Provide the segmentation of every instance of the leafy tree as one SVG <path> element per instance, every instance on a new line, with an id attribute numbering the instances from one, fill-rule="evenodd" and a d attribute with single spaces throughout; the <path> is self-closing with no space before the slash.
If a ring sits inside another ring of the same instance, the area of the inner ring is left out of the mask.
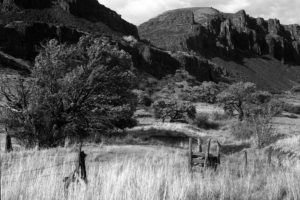
<path id="1" fill-rule="evenodd" d="M 260 91 L 256 89 L 256 85 L 252 83 L 246 83 L 240 82 L 229 86 L 228 88 L 218 95 L 218 101 L 223 106 L 225 111 L 229 113 L 233 114 L 234 111 L 238 112 L 240 121 L 244 121 L 243 120 L 245 116 L 249 117 L 255 115 L 260 115 L 271 112 L 272 109 L 274 114 L 280 112 L 280 108 L 274 108 L 279 104 L 274 104 L 275 101 L 272 99 L 272 95 L 266 91 Z M 274 110 L 277 109 L 277 111 Z"/>
<path id="2" fill-rule="evenodd" d="M 37 143 L 42 146 L 55 146 L 61 143 L 64 138 L 68 136 L 79 138 L 85 137 L 91 134 L 97 134 L 106 133 L 116 128 L 124 128 L 130 125 L 134 125 L 132 118 L 136 105 L 136 97 L 131 91 L 134 85 L 135 76 L 130 69 L 132 65 L 130 56 L 113 45 L 103 42 L 100 38 L 84 37 L 75 45 L 58 44 L 57 40 L 52 40 L 47 43 L 36 59 L 30 80 L 19 79 L 23 89 L 19 91 L 19 86 L 16 93 L 9 90 L 9 86 L 2 88 L 2 93 L 6 99 L 7 103 L 5 107 L 7 114 L 4 121 L 11 126 L 15 126 L 12 121 L 17 120 L 19 123 L 19 127 L 16 133 L 20 138 L 28 138 L 24 142 L 30 145 Z"/>
<path id="3" fill-rule="evenodd" d="M 196 95 L 198 100 L 198 101 L 202 102 L 211 103 L 215 103 L 216 101 L 217 95 L 218 95 L 220 90 L 217 84 L 213 82 L 204 82 L 198 87 L 194 87 L 192 93 Z"/>
<path id="4" fill-rule="evenodd" d="M 239 115 L 239 121 L 243 121 L 245 113 L 245 103 L 251 101 L 251 96 L 256 90 L 256 85 L 252 83 L 247 82 L 247 83 L 240 82 L 229 86 L 227 89 L 220 93 L 217 97 L 218 101 L 223 107 L 226 112 L 233 113 L 233 111 L 237 111 Z"/>
<path id="5" fill-rule="evenodd" d="M 142 90 L 133 90 L 133 93 L 137 96 L 138 104 L 144 106 L 148 107 L 151 106 L 152 102 L 152 100 L 150 96 L 151 95 L 146 94 L 148 93 Z"/>
<path id="6" fill-rule="evenodd" d="M 174 122 L 180 120 L 194 119 L 196 114 L 196 110 L 194 106 L 188 102 L 175 101 L 171 100 L 156 100 L 153 105 L 155 117 L 162 120 L 163 123 L 168 117 L 170 120 L 170 122 Z"/>

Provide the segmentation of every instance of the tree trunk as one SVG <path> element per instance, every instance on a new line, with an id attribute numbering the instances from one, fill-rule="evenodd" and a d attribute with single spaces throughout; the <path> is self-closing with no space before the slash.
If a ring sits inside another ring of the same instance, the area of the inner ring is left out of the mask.
<path id="1" fill-rule="evenodd" d="M 239 114 L 239 121 L 243 121 L 244 119 L 244 113 L 242 109 L 240 109 Z"/>
<path id="2" fill-rule="evenodd" d="M 240 100 L 239 103 L 237 107 L 238 107 L 239 117 L 239 121 L 243 121 L 244 119 L 244 112 L 242 108 L 242 103 Z"/>

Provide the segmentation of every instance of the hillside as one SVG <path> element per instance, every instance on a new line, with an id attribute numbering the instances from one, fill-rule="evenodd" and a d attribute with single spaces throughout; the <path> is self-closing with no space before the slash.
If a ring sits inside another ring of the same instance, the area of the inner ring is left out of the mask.
<path id="1" fill-rule="evenodd" d="M 166 12 L 144 23 L 138 27 L 141 38 L 149 41 L 156 46 L 171 51 L 182 51 L 192 53 L 206 58 L 227 69 L 238 80 L 245 80 L 252 81 L 267 89 L 276 89 L 283 90 L 288 89 L 297 82 L 299 82 L 300 66 L 300 54 L 299 50 L 300 44 L 300 25 L 282 25 L 279 20 L 274 19 L 266 20 L 259 18 L 253 18 L 248 15 L 243 10 L 233 14 L 228 13 L 224 13 L 212 8 L 186 8 Z M 258 71 L 257 68 L 263 68 Z"/>

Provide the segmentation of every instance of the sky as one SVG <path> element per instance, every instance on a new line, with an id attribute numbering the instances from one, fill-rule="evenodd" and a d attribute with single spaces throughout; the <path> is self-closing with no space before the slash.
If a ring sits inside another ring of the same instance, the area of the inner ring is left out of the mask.
<path id="1" fill-rule="evenodd" d="M 179 8 L 188 7 L 213 7 L 223 12 L 236 12 L 243 9 L 247 12 L 246 13 L 254 17 L 262 17 L 267 19 L 272 18 L 276 18 L 280 20 L 282 24 L 293 24 L 297 23 L 300 24 L 300 0 L 99 0 L 100 3 L 111 9 L 116 11 L 126 20 L 136 25 L 138 25 L 168 10 Z"/>

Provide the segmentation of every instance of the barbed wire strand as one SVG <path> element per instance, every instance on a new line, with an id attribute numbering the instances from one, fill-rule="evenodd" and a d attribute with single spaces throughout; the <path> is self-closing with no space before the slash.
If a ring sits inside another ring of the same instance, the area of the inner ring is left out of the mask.
<path id="1" fill-rule="evenodd" d="M 8 173 L 2 173 L 1 175 L 2 177 L 15 175 L 27 173 L 30 173 L 38 171 L 42 171 L 47 169 L 56 168 L 60 166 L 66 165 L 70 165 L 72 163 L 76 163 L 79 161 L 71 161 L 67 162 L 64 162 L 59 164 L 53 165 L 47 167 L 43 167 L 29 170 L 24 170 L 20 172 Z"/>
<path id="2" fill-rule="evenodd" d="M 1 183 L 11 183 L 20 182 L 31 181 L 36 180 L 42 178 L 54 176 L 66 175 L 69 173 L 58 173 L 54 174 L 50 174 L 34 177 L 28 177 L 23 179 L 15 180 L 9 180 L 5 179 L 7 180 L 3 179 L 1 181 Z"/>

